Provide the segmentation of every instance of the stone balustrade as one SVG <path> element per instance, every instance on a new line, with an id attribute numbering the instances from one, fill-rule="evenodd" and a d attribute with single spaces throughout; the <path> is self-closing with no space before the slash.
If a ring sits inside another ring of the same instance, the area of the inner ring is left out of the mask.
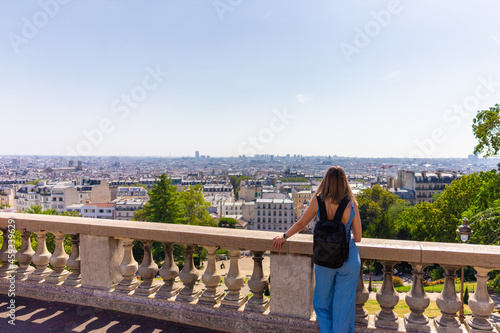
<path id="1" fill-rule="evenodd" d="M 3 233 L 3 245 L 0 250 L 0 292 L 7 293 L 10 276 L 16 276 L 16 295 L 46 300 L 54 300 L 109 309 L 229 332 L 318 332 L 312 305 L 314 284 L 314 273 L 312 259 L 312 237 L 308 235 L 295 235 L 278 252 L 272 249 L 273 232 L 241 230 L 155 223 L 86 219 L 82 218 L 42 215 L 0 213 L 0 229 Z M 435 243 L 370 239 L 363 239 L 358 248 L 362 261 L 377 259 L 384 267 L 384 282 L 375 297 L 382 310 L 370 316 L 364 306 L 370 296 L 361 279 L 356 292 L 356 331 L 461 332 L 497 332 L 489 319 L 494 307 L 486 287 L 489 271 L 500 268 L 500 247 L 462 244 Z M 437 263 L 446 270 L 443 292 L 435 300 L 442 314 L 432 320 L 423 315 L 430 302 L 422 284 L 423 268 Z M 470 295 L 469 306 L 473 314 L 462 326 L 457 316 L 461 303 L 455 291 L 456 269 L 472 265 L 477 271 L 477 289 Z M 413 265 L 413 285 L 404 299 L 411 311 L 400 319 L 393 310 L 401 298 L 394 288 L 392 277 L 393 266 L 401 261 Z M 8 231 L 9 220 L 21 234 L 22 244 L 16 255 L 17 269 L 9 265 Z M 240 252 L 243 248 L 253 254 L 253 271 L 251 277 L 246 281 L 239 268 Z M 230 254 L 229 270 L 223 281 L 216 264 L 216 252 L 218 248 L 227 249 Z M 203 273 L 194 266 L 193 256 L 196 245 L 208 251 L 206 267 Z M 173 260 L 174 245 L 181 245 L 185 250 L 185 261 L 181 271 Z M 153 259 L 152 250 L 156 243 L 162 245 L 165 257 L 160 269 Z M 143 258 L 139 264 L 133 256 L 133 241 L 142 242 Z M 264 274 L 262 263 L 266 251 L 270 251 L 270 273 L 272 280 Z M 53 254 L 48 251 L 46 241 L 48 233 L 53 234 L 55 244 Z M 71 240 L 72 251 L 69 257 L 63 245 L 65 237 Z M 36 252 L 32 249 L 30 235 L 37 238 Z M 263 294 L 269 285 L 271 298 Z"/>

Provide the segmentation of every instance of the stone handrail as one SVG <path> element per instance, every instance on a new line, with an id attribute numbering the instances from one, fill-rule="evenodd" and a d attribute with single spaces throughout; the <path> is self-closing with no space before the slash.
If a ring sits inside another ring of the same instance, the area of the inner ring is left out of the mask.
<path id="1" fill-rule="evenodd" d="M 279 233 L 272 232 L 141 222 L 109 220 L 43 215 L 0 213 L 0 227 L 4 235 L 4 245 L 0 251 L 0 277 L 7 278 L 15 275 L 28 297 L 45 298 L 50 295 L 68 294 L 68 290 L 80 295 L 76 301 L 113 309 L 183 322 L 179 317 L 179 309 L 171 304 L 183 302 L 184 313 L 193 313 L 185 323 L 229 331 L 257 331 L 269 326 L 286 327 L 286 331 L 316 331 L 318 326 L 308 320 L 313 317 L 312 302 L 314 277 L 312 259 L 312 235 L 294 235 L 278 252 L 272 248 L 272 238 Z M 372 329 L 399 329 L 402 324 L 407 331 L 429 331 L 432 324 L 438 332 L 461 332 L 465 329 L 490 332 L 493 326 L 487 319 L 493 311 L 493 304 L 486 290 L 487 275 L 490 270 L 500 268 L 500 247 L 492 246 L 371 239 L 364 239 L 357 245 L 362 261 L 376 259 L 384 265 L 384 283 L 377 293 L 377 300 L 382 309 L 372 318 L 363 307 L 369 296 L 361 278 L 356 295 L 356 316 L 357 332 Z M 460 305 L 455 290 L 455 271 L 464 265 L 476 268 L 478 282 L 476 292 L 470 296 L 469 305 L 474 316 L 461 325 L 456 315 Z M 436 303 L 443 314 L 432 322 L 422 314 L 429 304 L 429 299 L 422 286 L 423 268 L 431 264 L 438 264 L 445 268 L 445 286 Z M 408 262 L 413 266 L 414 279 L 412 289 L 405 297 L 411 311 L 401 322 L 393 310 L 399 299 L 392 282 L 392 268 L 398 262 Z M 9 218 L 14 220 L 15 229 L 21 231 L 23 236 L 22 247 L 16 255 L 19 267 L 12 269 L 6 264 Z M 242 289 L 245 282 L 238 267 L 240 249 L 250 250 L 254 256 L 254 270 L 248 284 L 253 297 L 243 294 Z M 225 282 L 228 291 L 224 294 L 218 287 L 222 279 L 215 265 L 215 251 L 220 247 L 230 251 L 230 266 Z M 205 247 L 208 252 L 207 267 L 203 276 L 193 265 L 193 245 Z M 263 295 L 268 283 L 262 269 L 262 256 L 265 251 L 271 251 L 271 301 Z M 160 271 L 152 259 L 152 242 L 164 243 L 165 261 Z M 180 272 L 172 257 L 174 243 L 185 247 L 186 253 L 185 266 Z M 132 243 L 135 239 L 143 243 L 144 257 L 139 266 L 132 254 Z M 202 310 L 216 317 L 232 318 L 234 326 L 217 323 L 199 315 Z M 63 245 L 64 235 L 71 235 L 73 248 L 71 258 L 65 253 Z M 46 249 L 45 240 L 48 232 L 55 236 L 55 249 L 52 254 Z M 38 245 L 36 252 L 30 249 L 30 233 L 36 234 Z M 171 316 L 159 315 L 157 307 L 173 311 Z M 82 290 L 93 291 L 82 299 Z M 125 304 L 136 304 L 135 310 L 128 309 Z M 36 284 L 42 284 L 46 290 L 42 292 Z M 158 272 L 162 280 L 153 279 Z M 137 274 L 143 278 L 142 282 L 135 278 Z M 205 289 L 200 289 L 200 277 Z M 151 309 L 152 298 L 156 307 Z M 268 315 L 255 317 L 255 313 Z M 143 313 L 147 307 L 151 313 Z M 247 321 L 251 316 L 252 324 Z"/>
<path id="2" fill-rule="evenodd" d="M 271 251 L 281 253 L 308 255 L 313 256 L 312 235 L 297 234 L 283 244 L 282 250 L 274 250 L 272 246 L 272 238 L 281 233 L 266 231 L 258 231 L 171 224 L 129 221 L 122 221 L 61 216 L 25 214 L 0 213 L 0 228 L 7 228 L 9 218 L 15 219 L 17 230 L 26 229 L 32 231 L 56 231 L 66 234 L 74 234 L 121 238 L 146 239 L 161 242 L 172 242 L 182 244 L 196 244 L 202 246 L 219 246 L 227 248 L 251 249 L 261 251 Z M 483 267 L 495 269 L 500 267 L 500 247 L 466 244 L 406 241 L 365 238 L 357 245 L 361 258 L 401 262 L 450 264 L 460 266 L 474 266 L 480 263 Z"/>

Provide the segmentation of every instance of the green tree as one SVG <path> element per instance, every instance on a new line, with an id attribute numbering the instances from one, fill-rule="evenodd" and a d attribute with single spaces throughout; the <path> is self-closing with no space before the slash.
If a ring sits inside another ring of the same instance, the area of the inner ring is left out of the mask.
<path id="1" fill-rule="evenodd" d="M 25 213 L 30 214 L 35 214 L 54 215 L 59 215 L 59 212 L 55 209 L 52 208 L 44 210 L 43 209 L 41 205 L 33 205 L 35 206 L 31 206 L 26 209 Z"/>
<path id="2" fill-rule="evenodd" d="M 473 230 L 473 233 L 471 237 L 471 243 L 481 244 L 488 245 L 500 245 L 500 201 L 497 207 L 493 207 L 486 210 L 475 215 L 469 219 L 469 224 Z"/>
<path id="3" fill-rule="evenodd" d="M 180 194 L 180 201 L 183 207 L 184 215 L 184 223 L 191 225 L 211 226 L 213 227 L 217 226 L 216 220 L 212 218 L 207 209 L 211 206 L 204 198 L 203 191 L 203 187 L 199 184 L 195 186 L 189 186 L 184 189 Z"/>
<path id="4" fill-rule="evenodd" d="M 371 188 L 362 190 L 357 196 L 358 205 L 360 216 L 362 223 L 363 234 L 365 237 L 380 238 L 395 238 L 396 232 L 394 225 L 395 217 L 396 216 L 407 207 L 404 201 L 400 199 L 394 194 L 383 188 L 378 185 L 376 185 Z M 394 204 L 395 206 L 392 210 L 390 209 Z"/>
<path id="5" fill-rule="evenodd" d="M 35 179 L 37 180 L 33 180 L 25 183 L 25 185 L 39 185 L 39 182 L 44 180 L 42 179 Z"/>
<path id="6" fill-rule="evenodd" d="M 236 226 L 238 223 L 236 219 L 232 218 L 220 218 L 218 224 L 219 227 L 228 228 L 236 228 Z"/>
<path id="7" fill-rule="evenodd" d="M 281 182 L 308 182 L 308 179 L 304 177 L 284 177 L 286 178 L 281 178 Z"/>
<path id="8" fill-rule="evenodd" d="M 81 214 L 76 211 L 66 211 L 64 212 L 63 212 L 59 215 L 64 216 L 81 217 L 82 217 L 82 214 Z"/>
<path id="9" fill-rule="evenodd" d="M 149 222 L 170 223 L 184 223 L 184 210 L 177 188 L 171 184 L 171 179 L 167 178 L 166 174 L 162 174 L 157 182 L 151 191 L 149 200 L 144 207 L 143 212 L 138 211 L 136 220 L 142 218 Z"/>
<path id="10" fill-rule="evenodd" d="M 500 104 L 495 105 L 487 110 L 480 110 L 474 119 L 472 127 L 474 135 L 478 141 L 478 143 L 474 149 L 474 154 L 485 153 L 483 157 L 497 156 L 500 150 Z"/>
<path id="11" fill-rule="evenodd" d="M 229 179 L 233 188 L 236 199 L 238 199 L 238 197 L 240 186 L 242 180 L 251 180 L 252 178 L 253 177 L 245 176 L 237 176 L 233 175 L 229 177 Z"/>
<path id="12" fill-rule="evenodd" d="M 443 223 L 442 212 L 432 204 L 427 202 L 423 202 L 405 210 L 397 217 L 395 224 L 396 234 L 403 239 L 407 239 L 423 241 L 449 241 L 449 235 L 447 233 L 443 233 L 440 227 Z M 453 236 L 454 232 L 450 235 Z"/>
<path id="13" fill-rule="evenodd" d="M 141 187 L 147 190 L 148 190 L 148 186 L 144 184 L 140 183 L 136 183 L 130 186 L 135 187 Z"/>
<path id="14" fill-rule="evenodd" d="M 474 232 L 472 239 L 472 243 L 487 244 L 494 243 L 499 230 L 500 186 L 500 172 L 493 170 L 486 172 L 475 173 L 463 176 L 459 179 L 452 182 L 433 204 L 425 203 L 418 204 L 403 211 L 397 218 L 395 224 L 398 239 L 410 239 L 420 241 L 456 242 L 456 230 L 462 223 L 463 217 L 468 217 Z"/>

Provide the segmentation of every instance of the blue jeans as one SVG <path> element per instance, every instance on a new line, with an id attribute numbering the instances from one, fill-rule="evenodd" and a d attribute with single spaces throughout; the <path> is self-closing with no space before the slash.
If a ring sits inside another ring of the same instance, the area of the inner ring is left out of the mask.
<path id="1" fill-rule="evenodd" d="M 321 333 L 333 333 L 337 332 L 342 333 L 354 333 L 355 325 L 355 302 L 356 290 L 359 278 L 361 264 L 358 250 L 353 239 L 350 240 L 350 247 L 349 260 L 341 267 L 337 269 L 332 269 L 316 265 L 315 268 L 315 286 L 313 303 Z"/>

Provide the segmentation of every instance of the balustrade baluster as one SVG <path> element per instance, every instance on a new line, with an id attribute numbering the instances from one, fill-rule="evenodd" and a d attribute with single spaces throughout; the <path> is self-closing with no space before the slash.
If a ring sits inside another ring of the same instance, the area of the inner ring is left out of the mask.
<path id="1" fill-rule="evenodd" d="M 64 280 L 69 276 L 70 272 L 65 269 L 66 265 L 69 255 L 65 252 L 64 247 L 64 234 L 58 232 L 54 232 L 55 241 L 55 245 L 54 252 L 49 261 L 53 269 L 50 275 L 46 277 L 46 282 L 58 284 Z"/>
<path id="2" fill-rule="evenodd" d="M 268 309 L 269 305 L 269 299 L 264 294 L 265 291 L 269 283 L 266 277 L 263 272 L 262 262 L 264 261 L 263 255 L 264 251 L 252 251 L 253 255 L 254 264 L 252 276 L 248 282 L 248 285 L 253 295 L 248 301 L 247 305 L 245 306 L 245 310 L 255 311 L 262 313 Z"/>
<path id="3" fill-rule="evenodd" d="M 474 267 L 477 272 L 476 276 L 477 280 L 477 284 L 475 292 L 470 295 L 468 303 L 469 307 L 473 314 L 473 318 L 465 322 L 468 332 L 483 332 L 492 331 L 493 327 L 488 319 L 494 308 L 494 303 L 490 297 L 487 290 L 488 273 L 490 269 L 482 267 Z"/>
<path id="4" fill-rule="evenodd" d="M 186 245 L 185 250 L 185 264 L 183 268 L 180 273 L 180 280 L 183 282 L 184 286 L 175 299 L 179 301 L 189 302 L 193 302 L 197 300 L 202 292 L 199 288 L 195 288 L 195 284 L 200 276 L 200 271 L 194 266 L 193 255 L 194 245 Z"/>
<path id="5" fill-rule="evenodd" d="M 444 266 L 445 272 L 445 281 L 443 289 L 441 293 L 436 300 L 437 305 L 442 315 L 435 319 L 434 322 L 437 332 L 444 332 L 449 333 L 458 332 L 462 332 L 461 326 L 456 314 L 461 309 L 461 302 L 457 295 L 455 288 L 455 282 L 456 276 L 455 271 L 459 268 L 451 266 Z"/>
<path id="6" fill-rule="evenodd" d="M 411 290 L 407 294 L 405 300 L 411 311 L 409 314 L 405 314 L 404 319 L 405 326 L 407 332 L 430 332 L 429 320 L 423 313 L 430 303 L 430 300 L 424 289 L 422 278 L 424 265 L 416 263 L 413 263 L 413 282 Z"/>
<path id="7" fill-rule="evenodd" d="M 47 248 L 46 243 L 46 231 L 40 231 L 35 233 L 37 237 L 37 248 L 32 258 L 32 261 L 36 267 L 32 274 L 28 275 L 28 280 L 40 282 L 40 283 L 45 281 L 45 278 L 53 271 L 47 267 L 49 263 L 51 255 Z"/>
<path id="8" fill-rule="evenodd" d="M 157 280 L 153 280 L 158 272 L 158 265 L 154 261 L 152 255 L 152 249 L 153 241 L 146 240 L 141 242 L 143 243 L 143 247 L 144 253 L 142 262 L 138 270 L 139 275 L 143 278 L 143 282 L 139 285 L 135 291 L 135 294 L 143 295 L 148 296 L 152 295 L 164 284 Z"/>
<path id="9" fill-rule="evenodd" d="M 165 260 L 163 265 L 159 272 L 160 276 L 163 280 L 164 284 L 156 293 L 156 297 L 163 298 L 170 298 L 176 296 L 179 292 L 182 287 L 175 285 L 175 280 L 179 274 L 179 269 L 174 261 L 173 256 L 174 243 L 164 243 L 165 251 Z"/>
<path id="10" fill-rule="evenodd" d="M 124 253 L 123 259 L 120 265 L 120 271 L 122 274 L 123 278 L 115 288 L 116 292 L 121 292 L 129 294 L 132 294 L 139 284 L 140 283 L 136 277 L 136 273 L 138 269 L 138 265 L 137 261 L 133 258 L 133 239 L 127 238 L 120 239 L 123 243 Z"/>
<path id="11" fill-rule="evenodd" d="M 19 264 L 19 268 L 16 271 L 16 278 L 22 281 L 26 280 L 31 273 L 36 269 L 30 265 L 33 256 L 35 252 L 32 248 L 31 243 L 31 232 L 25 229 L 22 233 L 22 242 L 20 250 L 17 252 L 15 257 Z"/>
<path id="12" fill-rule="evenodd" d="M 364 261 L 362 259 L 361 264 L 360 274 L 356 291 L 356 305 L 355 320 L 356 324 L 362 326 L 366 327 L 368 325 L 369 311 L 363 308 L 363 307 L 366 302 L 369 298 L 369 293 L 364 283 L 363 278 L 363 265 Z"/>
<path id="13" fill-rule="evenodd" d="M 79 248 L 80 241 L 80 237 L 77 233 L 76 235 L 71 235 L 72 250 L 71 255 L 68 260 L 67 264 L 71 271 L 70 276 L 64 281 L 64 285 L 73 286 L 79 286 L 81 283 L 81 262 Z"/>
<path id="14" fill-rule="evenodd" d="M 394 262 L 382 261 L 384 267 L 383 272 L 384 274 L 382 287 L 377 291 L 376 298 L 381 308 L 381 310 L 376 313 L 375 320 L 375 326 L 378 328 L 392 329 L 397 330 L 399 326 L 397 314 L 393 310 L 399 301 L 399 296 L 394 287 L 392 277 Z"/>
<path id="15" fill-rule="evenodd" d="M 221 302 L 223 306 L 234 308 L 238 308 L 248 301 L 248 295 L 242 295 L 241 290 L 244 284 L 244 278 L 241 274 L 238 263 L 239 260 L 240 250 L 230 250 L 230 267 L 227 275 L 225 279 L 225 283 L 229 291 L 226 295 Z"/>
<path id="16" fill-rule="evenodd" d="M 207 304 L 217 304 L 224 295 L 224 293 L 216 289 L 221 280 L 221 275 L 217 269 L 216 262 L 216 256 L 217 246 L 206 246 L 207 251 L 208 253 L 207 257 L 208 257 L 206 270 L 202 276 L 202 280 L 206 287 L 206 289 L 200 297 L 199 302 Z"/>
<path id="17" fill-rule="evenodd" d="M 0 277 L 5 278 L 9 277 L 15 273 L 16 268 L 13 264 L 15 257 L 15 248 L 9 250 L 9 240 L 8 235 L 9 237 L 9 232 L 7 228 L 2 228 L 1 230 L 3 234 L 3 242 L 2 246 L 0 250 L 0 261 L 2 262 L 2 266 L 0 268 Z M 9 251 L 11 252 L 11 263 L 9 263 Z"/>

